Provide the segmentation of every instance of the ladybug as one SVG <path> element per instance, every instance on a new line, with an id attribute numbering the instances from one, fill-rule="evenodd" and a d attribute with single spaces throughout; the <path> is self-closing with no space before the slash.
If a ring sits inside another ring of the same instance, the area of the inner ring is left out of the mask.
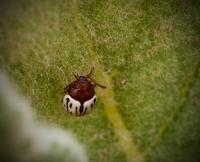
<path id="1" fill-rule="evenodd" d="M 94 69 L 93 67 L 88 74 L 84 76 L 82 75 L 73 74 L 76 80 L 67 85 L 64 89 L 64 92 L 65 94 L 63 98 L 63 104 L 67 112 L 74 116 L 83 116 L 91 112 L 96 102 L 95 87 L 98 86 L 102 88 L 106 88 L 106 87 L 98 83 L 91 78 L 91 75 Z"/>

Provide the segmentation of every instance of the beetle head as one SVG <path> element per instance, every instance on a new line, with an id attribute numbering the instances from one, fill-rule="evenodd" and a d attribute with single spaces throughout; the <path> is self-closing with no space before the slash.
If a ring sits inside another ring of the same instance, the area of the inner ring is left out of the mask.
<path id="1" fill-rule="evenodd" d="M 88 80 L 87 77 L 88 76 L 80 76 L 79 75 L 78 80 L 85 81 L 83 80 Z"/>
<path id="2" fill-rule="evenodd" d="M 80 77 L 77 73 L 73 73 L 74 77 L 78 80 L 84 81 L 88 81 L 88 80 L 94 83 L 95 87 L 97 85 L 102 88 L 106 88 L 106 87 L 98 83 L 93 79 L 92 80 L 91 76 L 94 70 L 94 67 L 92 67 L 90 71 L 87 75 L 83 76 L 81 75 Z"/>

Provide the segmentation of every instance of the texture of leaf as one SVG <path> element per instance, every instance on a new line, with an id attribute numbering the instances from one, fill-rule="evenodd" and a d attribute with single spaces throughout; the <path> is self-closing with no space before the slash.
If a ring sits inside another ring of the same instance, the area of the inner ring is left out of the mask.
<path id="1" fill-rule="evenodd" d="M 77 1 L 65 0 L 26 1 L 22 0 L 1 3 L 0 38 L 0 58 L 1 68 L 9 72 L 19 89 L 30 99 L 39 119 L 48 121 L 71 129 L 86 146 L 91 161 L 123 162 L 127 160 L 126 154 L 118 143 L 119 139 L 106 112 L 104 100 L 99 100 L 93 113 L 84 118 L 73 118 L 66 114 L 60 102 L 62 88 L 73 79 L 72 72 L 86 73 L 97 60 L 102 68 L 102 72 L 110 78 L 113 93 L 111 97 L 115 100 L 119 113 L 126 128 L 131 135 L 134 144 L 139 150 L 146 161 L 170 161 L 174 162 L 183 161 L 199 161 L 200 140 L 199 135 L 200 113 L 200 87 L 199 83 L 200 37 L 199 4 L 194 1 L 165 1 L 131 0 L 115 1 L 81 0 Z M 100 82 L 107 82 L 101 76 L 98 69 L 94 77 Z M 99 96 L 102 93 L 98 91 Z"/>

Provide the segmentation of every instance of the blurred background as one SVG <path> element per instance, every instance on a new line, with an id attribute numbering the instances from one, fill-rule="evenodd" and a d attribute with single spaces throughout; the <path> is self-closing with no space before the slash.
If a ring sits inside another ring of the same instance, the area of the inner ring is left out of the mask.
<path id="1" fill-rule="evenodd" d="M 127 161 L 172 162 L 200 162 L 200 156 L 200 32 L 200 3 L 196 1 L 177 0 L 171 1 L 155 0 L 58 0 L 0 0 L 0 67 L 1 71 L 0 80 L 1 87 L 0 100 L 1 111 L 0 120 L 1 162 L 6 160 L 13 161 L 60 161 L 123 162 Z M 74 79 L 72 73 L 86 74 L 92 66 L 96 67 L 93 78 L 107 85 L 107 91 L 97 89 L 98 103 L 91 114 L 79 118 L 73 117 L 66 113 L 61 102 L 63 88 Z M 21 113 L 26 118 L 16 116 Z M 20 124 L 21 120 L 28 125 Z M 26 98 L 21 100 L 19 96 L 23 96 Z M 40 145 L 44 143 L 45 148 Z"/>

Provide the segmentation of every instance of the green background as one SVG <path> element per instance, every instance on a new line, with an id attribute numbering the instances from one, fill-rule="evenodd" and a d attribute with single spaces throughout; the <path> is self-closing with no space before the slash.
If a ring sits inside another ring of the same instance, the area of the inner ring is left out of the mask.
<path id="1" fill-rule="evenodd" d="M 94 111 L 90 115 L 79 118 L 72 117 L 65 112 L 61 102 L 63 87 L 74 79 L 72 73 L 86 74 L 89 70 L 91 65 L 91 56 L 75 20 L 75 16 L 79 11 L 82 25 L 92 41 L 100 63 L 104 68 L 106 74 L 112 78 L 114 97 L 117 102 L 119 111 L 126 126 L 139 150 L 144 155 L 144 161 L 161 162 L 200 162 L 200 73 L 199 69 L 200 63 L 200 4 L 194 1 L 184 1 L 178 0 L 174 1 L 142 0 L 117 0 L 113 1 L 83 0 L 77 1 L 78 12 L 76 8 L 74 2 L 70 0 L 46 0 L 42 1 L 36 0 L 0 1 L 0 67 L 9 73 L 19 91 L 25 95 L 31 102 L 33 109 L 36 113 L 39 120 L 46 121 L 50 124 L 56 124 L 73 131 L 75 135 L 86 147 L 90 161 L 121 162 L 126 160 L 126 156 L 118 143 L 118 139 L 114 133 L 113 128 L 106 115 L 101 100 L 98 101 Z"/>

